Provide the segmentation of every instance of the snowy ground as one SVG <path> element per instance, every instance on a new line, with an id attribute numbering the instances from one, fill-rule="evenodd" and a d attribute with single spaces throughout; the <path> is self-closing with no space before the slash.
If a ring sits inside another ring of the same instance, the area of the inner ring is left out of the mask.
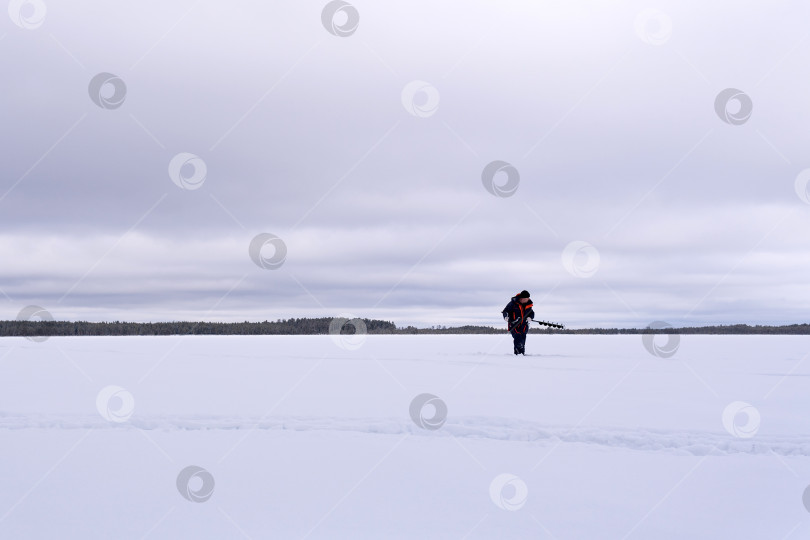
<path id="1" fill-rule="evenodd" d="M 2 538 L 336 538 L 779 539 L 810 538 L 810 514 L 802 498 L 810 480 L 810 337 L 683 336 L 674 357 L 662 359 L 649 353 L 639 336 L 531 336 L 527 343 L 528 357 L 513 357 L 508 336 L 368 336 L 365 342 L 337 344 L 330 336 L 54 338 L 38 343 L 19 338 L 0 340 L 0 534 Z M 413 401 L 426 392 L 436 397 L 423 407 Z"/>

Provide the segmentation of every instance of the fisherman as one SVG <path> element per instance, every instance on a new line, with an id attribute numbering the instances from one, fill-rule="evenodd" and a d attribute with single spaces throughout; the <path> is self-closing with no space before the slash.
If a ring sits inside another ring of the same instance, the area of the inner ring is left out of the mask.
<path id="1" fill-rule="evenodd" d="M 523 290 L 512 298 L 502 312 L 504 319 L 513 338 L 515 355 L 521 354 L 525 356 L 525 345 L 526 337 L 530 323 L 534 318 L 533 304 L 528 291 Z"/>

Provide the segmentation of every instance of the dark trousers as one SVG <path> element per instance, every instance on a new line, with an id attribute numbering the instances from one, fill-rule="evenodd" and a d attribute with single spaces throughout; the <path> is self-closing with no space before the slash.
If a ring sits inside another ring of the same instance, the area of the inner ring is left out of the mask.
<path id="1" fill-rule="evenodd" d="M 510 332 L 513 338 L 514 346 L 515 350 L 516 349 L 520 352 L 524 351 L 526 339 L 526 333 L 515 332 L 514 330 Z"/>

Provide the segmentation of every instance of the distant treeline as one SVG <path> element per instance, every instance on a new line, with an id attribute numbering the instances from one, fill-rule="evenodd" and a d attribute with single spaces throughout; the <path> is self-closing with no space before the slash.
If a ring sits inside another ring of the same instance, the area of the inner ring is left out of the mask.
<path id="1" fill-rule="evenodd" d="M 222 323 L 214 322 L 191 322 L 187 321 L 146 323 L 127 322 L 45 321 L 0 321 L 0 337 L 15 336 L 31 337 L 40 336 L 140 336 L 181 335 L 189 334 L 202 335 L 313 335 L 330 333 L 330 325 L 336 319 L 330 318 L 295 318 L 275 321 Z M 392 322 L 377 320 L 362 319 L 368 334 L 397 333 L 397 328 Z M 348 324 L 348 319 L 344 319 L 344 324 L 336 326 L 342 334 L 355 334 L 355 324 Z"/>
<path id="2" fill-rule="evenodd" d="M 278 321 L 221 323 L 213 322 L 159 322 L 155 323 L 63 321 L 0 321 L 0 337 L 75 336 L 149 336 L 194 334 L 199 335 L 319 335 L 332 333 L 355 334 L 358 327 L 369 334 L 504 334 L 507 329 L 487 326 L 468 325 L 457 327 L 435 326 L 427 328 L 397 327 L 393 322 L 373 319 L 361 319 L 363 324 L 346 319 L 320 318 L 292 318 Z M 810 324 L 796 324 L 780 326 L 770 326 L 739 324 L 733 325 L 653 329 L 643 328 L 639 329 L 597 328 L 559 330 L 546 327 L 533 327 L 529 333 L 550 334 L 636 334 L 648 333 L 705 334 L 749 334 L 804 335 L 810 334 Z"/>

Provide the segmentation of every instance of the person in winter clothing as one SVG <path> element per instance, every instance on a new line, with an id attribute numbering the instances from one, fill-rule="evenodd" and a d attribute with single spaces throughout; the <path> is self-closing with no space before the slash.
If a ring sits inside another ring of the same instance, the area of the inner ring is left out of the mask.
<path id="1" fill-rule="evenodd" d="M 502 312 L 504 319 L 507 324 L 513 338 L 514 346 L 514 354 L 525 354 L 525 345 L 526 337 L 530 323 L 534 317 L 533 304 L 528 291 L 523 290 L 511 299 Z"/>

